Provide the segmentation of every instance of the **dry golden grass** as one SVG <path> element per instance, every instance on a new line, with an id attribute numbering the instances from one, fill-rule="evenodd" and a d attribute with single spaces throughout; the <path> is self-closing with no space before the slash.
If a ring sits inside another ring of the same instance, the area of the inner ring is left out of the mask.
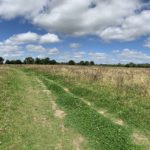
<path id="1" fill-rule="evenodd" d="M 129 87 L 129 86 L 132 87 L 136 86 L 137 88 L 141 88 L 141 94 L 148 95 L 150 95 L 150 69 L 146 68 L 133 68 L 105 67 L 101 67 L 97 66 L 93 67 L 79 66 L 56 65 L 29 65 L 23 67 L 31 68 L 34 70 L 46 73 L 63 76 L 64 77 L 66 77 L 66 80 L 71 81 L 83 82 L 82 81 L 90 83 L 103 84 L 112 85 L 116 87 L 116 89 L 125 89 Z"/>

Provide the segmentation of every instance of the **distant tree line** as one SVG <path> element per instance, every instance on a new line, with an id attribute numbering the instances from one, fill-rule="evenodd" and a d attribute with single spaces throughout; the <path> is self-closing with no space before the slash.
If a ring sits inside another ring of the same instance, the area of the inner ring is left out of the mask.
<path id="1" fill-rule="evenodd" d="M 4 61 L 3 57 L 0 57 L 0 64 L 3 64 Z"/>
<path id="2" fill-rule="evenodd" d="M 2 65 L 3 63 L 8 64 L 57 64 L 56 60 L 50 60 L 50 58 L 46 57 L 48 58 L 35 58 L 35 59 L 31 57 L 29 57 L 25 58 L 22 62 L 22 60 L 6 60 L 5 63 L 3 59 Z"/>
<path id="3" fill-rule="evenodd" d="M 73 60 L 69 60 L 68 62 L 64 62 L 60 63 L 53 59 L 52 61 L 50 58 L 47 57 L 45 58 L 35 58 L 35 59 L 31 57 L 28 57 L 23 60 L 24 61 L 20 60 L 16 59 L 18 60 L 8 60 L 4 61 L 4 58 L 0 57 L 0 64 L 64 64 L 68 65 L 66 64 L 71 65 L 95 65 L 94 61 L 81 61 L 78 63 L 77 63 Z"/>
<path id="4" fill-rule="evenodd" d="M 76 61 L 71 60 L 66 64 L 73 65 L 95 65 L 94 61 L 81 61 L 78 63 L 74 62 Z"/>
<path id="5" fill-rule="evenodd" d="M 136 64 L 131 62 L 126 64 L 120 64 L 122 63 L 114 64 L 99 64 L 99 65 L 94 63 L 94 61 L 81 61 L 77 63 L 73 60 L 69 60 L 68 62 L 64 62 L 60 63 L 53 59 L 52 61 L 50 58 L 46 57 L 47 58 L 36 58 L 28 57 L 23 60 L 23 61 L 18 59 L 16 60 L 7 60 L 5 61 L 3 57 L 0 57 L 0 64 L 42 64 L 44 65 L 48 64 L 46 65 L 50 64 L 54 65 L 57 64 L 72 65 L 76 65 L 91 66 L 95 65 L 99 66 L 114 67 L 137 67 L 146 68 L 150 68 L 150 64 L 147 63 L 143 64 Z"/>
<path id="6" fill-rule="evenodd" d="M 112 67 L 129 67 L 142 68 L 150 68 L 150 64 L 148 63 L 138 64 L 131 62 L 130 63 L 124 64 L 119 63 L 117 64 L 100 64 L 101 66 Z"/>

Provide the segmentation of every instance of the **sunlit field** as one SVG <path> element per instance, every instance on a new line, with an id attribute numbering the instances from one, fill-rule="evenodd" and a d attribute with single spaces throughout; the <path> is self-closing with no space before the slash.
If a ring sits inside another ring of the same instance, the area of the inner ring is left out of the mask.
<path id="1" fill-rule="evenodd" d="M 14 150 L 149 150 L 150 148 L 150 69 L 146 68 L 132 68 L 89 66 L 48 65 L 20 65 L 16 66 L 10 65 L 1 65 L 0 68 L 0 149 L 5 150 L 11 149 Z"/>

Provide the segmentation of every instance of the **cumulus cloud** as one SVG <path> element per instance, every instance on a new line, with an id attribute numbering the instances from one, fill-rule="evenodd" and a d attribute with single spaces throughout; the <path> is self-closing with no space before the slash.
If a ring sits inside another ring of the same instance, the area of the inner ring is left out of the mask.
<path id="1" fill-rule="evenodd" d="M 147 54 L 140 51 L 127 49 L 124 49 L 120 51 L 116 51 L 116 53 L 117 59 L 121 61 L 122 62 L 134 62 L 139 63 L 150 62 L 150 55 Z"/>
<path id="2" fill-rule="evenodd" d="M 36 0 L 36 3 L 35 0 L 24 0 L 26 1 L 22 0 L 0 0 L 0 17 L 4 18 L 5 19 L 10 19 L 14 18 L 18 16 L 22 16 L 26 18 L 30 18 L 35 16 L 38 15 L 39 12 L 43 10 L 43 8 L 47 6 L 49 0 Z"/>
<path id="3" fill-rule="evenodd" d="M 130 16 L 125 19 L 124 20 L 121 26 L 117 27 L 114 26 L 112 27 L 107 28 L 100 33 L 100 37 L 107 40 L 124 40 L 126 41 L 133 40 L 138 37 L 150 34 L 150 26 L 147 25 L 150 23 L 150 11 L 144 11 L 139 14 L 135 14 Z"/>
<path id="4" fill-rule="evenodd" d="M 59 37 L 57 35 L 48 33 L 44 35 L 39 35 L 36 33 L 30 32 L 26 32 L 28 33 L 23 33 L 14 35 L 10 37 L 4 41 L 3 40 L 3 44 L 13 44 L 17 45 L 29 43 L 43 43 L 41 44 L 48 43 L 55 43 L 60 41 Z"/>
<path id="5" fill-rule="evenodd" d="M 3 44 L 10 45 L 18 45 L 26 43 L 30 43 L 35 42 L 39 39 L 39 35 L 35 33 L 29 32 L 25 33 L 23 33 L 14 35 L 4 41 Z"/>
<path id="6" fill-rule="evenodd" d="M 60 40 L 57 35 L 48 33 L 49 34 L 46 34 L 40 37 L 40 43 L 55 43 L 60 41 Z"/>
<path id="7" fill-rule="evenodd" d="M 94 34 L 105 40 L 124 40 L 126 41 L 133 40 L 138 37 L 145 35 L 150 35 L 150 27 L 144 22 L 150 23 L 150 10 L 143 8 L 147 5 L 140 0 L 133 0 L 135 1 L 127 0 L 122 1 L 118 0 L 108 0 L 104 1 L 94 0 L 82 0 L 82 2 L 79 0 L 73 1 L 75 0 L 64 0 L 61 2 L 56 1 L 51 3 L 49 9 L 45 12 L 41 13 L 32 19 L 33 23 L 50 31 L 54 31 L 61 32 L 66 34 L 77 35 Z"/>
<path id="8" fill-rule="evenodd" d="M 55 31 L 71 35 L 82 35 L 89 34 L 96 35 L 105 40 L 133 40 L 138 37 L 145 35 L 150 35 L 150 28 L 148 25 L 150 22 L 150 2 L 142 0 L 94 0 L 54 0 L 36 0 L 36 2 L 33 0 L 25 0 L 27 1 L 19 0 L 14 1 L 10 0 L 0 0 L 0 7 L 1 5 L 0 14 L 1 18 L 9 19 L 14 18 L 18 16 L 22 16 L 30 21 L 34 24 L 39 26 L 45 29 L 49 32 Z M 48 42 L 50 41 L 46 39 L 51 37 L 52 41 L 58 41 L 57 37 L 49 34 L 43 37 L 41 41 Z"/>
<path id="9" fill-rule="evenodd" d="M 22 49 L 20 46 L 16 45 L 3 45 L 1 42 L 0 44 L 0 56 L 2 56 L 6 58 L 18 57 L 22 56 L 24 52 L 20 50 Z"/>
<path id="10" fill-rule="evenodd" d="M 48 55 L 55 55 L 59 53 L 59 49 L 57 48 L 53 48 L 48 50 Z"/>
<path id="11" fill-rule="evenodd" d="M 0 19 L 12 19 L 20 16 L 29 21 L 33 24 L 47 30 L 48 32 L 47 34 L 41 35 L 31 32 L 23 33 L 14 35 L 5 40 L 0 43 L 0 55 L 11 54 L 22 55 L 23 50 L 23 44 L 27 45 L 26 48 L 30 51 L 37 51 L 35 52 L 48 51 L 49 56 L 50 55 L 58 54 L 59 50 L 56 48 L 48 49 L 43 46 L 45 44 L 55 43 L 60 41 L 59 37 L 55 34 L 51 33 L 63 33 L 69 35 L 77 36 L 88 35 L 97 35 L 102 39 L 110 41 L 113 40 L 117 40 L 128 41 L 133 40 L 141 36 L 150 36 L 150 2 L 145 0 L 82 0 L 25 0 L 27 1 L 19 0 L 0 0 Z M 138 61 L 149 61 L 149 55 L 140 51 L 127 49 L 119 50 L 110 55 L 117 60 Z M 85 58 L 90 58 L 94 60 L 108 60 L 109 56 L 104 53 L 92 52 L 88 53 L 82 52 L 75 52 L 73 53 L 66 53 L 63 55 L 67 58 L 73 58 L 80 59 Z M 80 44 L 76 43 L 72 43 L 68 46 L 73 49 L 76 49 L 80 47 Z M 150 38 L 145 42 L 144 46 L 150 47 Z"/>
<path id="12" fill-rule="evenodd" d="M 150 37 L 145 41 L 144 46 L 150 48 Z"/>
<path id="13" fill-rule="evenodd" d="M 28 33 L 22 33 L 14 35 L 5 40 L 0 42 L 0 55 L 4 57 L 6 57 L 6 55 L 9 55 L 11 58 L 14 54 L 14 56 L 18 56 L 23 54 L 24 46 L 26 49 L 26 50 L 34 52 L 43 52 L 47 50 L 44 46 L 40 45 L 43 44 L 48 44 L 55 43 L 60 41 L 59 37 L 57 35 L 48 33 L 44 35 L 40 35 L 36 33 L 30 32 L 26 32 Z"/>
<path id="14" fill-rule="evenodd" d="M 26 48 L 28 51 L 34 52 L 38 52 L 42 53 L 43 52 L 47 52 L 48 55 L 55 55 L 59 53 L 60 52 L 58 48 L 51 48 L 51 49 L 43 47 L 42 45 L 27 45 Z"/>
<path id="15" fill-rule="evenodd" d="M 63 0 L 62 2 L 58 2 L 58 1 L 50 3 L 50 8 L 45 12 L 41 13 L 37 16 L 33 18 L 33 22 L 36 24 L 45 28 L 49 31 L 53 30 L 55 31 L 62 32 L 68 34 L 82 35 L 85 34 L 95 34 L 100 32 L 107 27 L 111 26 L 112 25 L 117 25 L 121 23 L 123 18 L 128 16 L 132 14 L 139 2 L 138 0 L 133 1 L 127 0 L 122 1 L 118 0 L 108 0 L 104 1 L 94 0 L 82 0 L 82 2 L 79 0 L 73 1 L 75 0 Z M 93 7 L 88 7 L 91 6 Z"/>
<path id="16" fill-rule="evenodd" d="M 130 62 L 139 63 L 143 63 L 147 62 L 150 63 L 150 55 L 147 54 L 143 52 L 136 50 L 127 49 L 124 49 L 120 50 L 113 50 L 115 51 L 108 53 L 102 52 L 88 51 L 90 52 L 80 51 L 71 52 L 69 51 L 64 53 L 60 53 L 58 58 L 63 61 L 69 61 L 70 59 L 74 60 L 78 62 L 82 60 L 86 60 L 90 61 L 92 60 L 96 63 L 104 64 L 102 63 L 110 64 L 115 63 L 113 64 L 119 63 L 123 63 L 125 64 Z"/>
<path id="17" fill-rule="evenodd" d="M 80 44 L 78 43 L 71 43 L 69 46 L 70 48 L 75 49 L 79 48 L 80 46 Z"/>
<path id="18" fill-rule="evenodd" d="M 79 59 L 80 60 L 84 58 L 86 54 L 86 52 L 82 51 L 77 51 L 79 52 L 75 52 L 74 51 L 73 56 L 75 59 Z"/>
<path id="19" fill-rule="evenodd" d="M 27 45 L 26 48 L 28 51 L 35 52 L 43 52 L 47 50 L 43 47 L 44 46 L 39 45 Z"/>
<path id="20" fill-rule="evenodd" d="M 106 60 L 108 58 L 107 54 L 103 53 L 96 52 L 94 53 L 92 52 L 87 55 L 89 55 L 91 59 L 96 60 Z"/>

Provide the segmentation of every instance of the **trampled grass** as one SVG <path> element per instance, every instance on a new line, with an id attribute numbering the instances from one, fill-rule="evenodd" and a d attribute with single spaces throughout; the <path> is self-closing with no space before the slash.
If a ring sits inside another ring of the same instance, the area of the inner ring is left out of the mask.
<path id="1" fill-rule="evenodd" d="M 4 67 L 0 75 L 2 76 L 0 90 L 1 90 L 0 99 L 0 149 L 5 150 L 11 149 L 20 150 L 46 150 L 51 149 L 49 150 L 61 149 L 66 150 L 75 149 L 79 147 L 83 148 L 88 150 L 89 148 L 88 144 L 86 144 L 86 138 L 84 142 L 85 143 L 78 141 L 82 136 L 72 128 L 66 128 L 64 125 L 64 121 L 54 116 L 53 113 L 51 102 L 54 98 L 50 92 L 48 93 L 42 84 L 40 84 L 37 77 L 32 75 L 27 75 L 23 72 L 15 69 L 8 68 L 8 70 Z"/>
<path id="2" fill-rule="evenodd" d="M 25 88 L 30 85 L 31 91 L 32 91 L 28 97 L 32 103 L 30 103 L 22 108 L 23 112 L 25 107 L 30 106 L 30 111 L 35 105 L 35 99 L 37 98 L 39 103 L 36 106 L 37 111 L 39 106 L 41 111 L 37 113 L 46 112 L 43 110 L 48 110 L 49 113 L 46 113 L 46 119 L 48 116 L 50 122 L 53 121 L 51 128 L 57 131 L 55 133 L 50 132 L 52 136 L 45 136 L 45 131 L 50 129 L 46 127 L 38 128 L 39 135 L 37 135 L 32 132 L 34 126 L 32 123 L 34 119 L 30 119 L 31 128 L 30 132 L 27 136 L 32 141 L 30 149 L 34 149 L 38 142 L 40 146 L 35 148 L 39 149 L 43 149 L 42 144 L 45 143 L 45 147 L 52 149 L 58 148 L 65 149 L 75 149 L 116 150 L 148 150 L 150 147 L 149 143 L 150 137 L 149 118 L 150 108 L 149 104 L 150 96 L 150 86 L 149 81 L 150 70 L 144 69 L 136 69 L 112 68 L 108 68 L 61 66 L 32 66 L 15 67 L 14 72 L 19 72 L 19 74 L 14 76 L 17 78 L 22 75 L 27 79 L 20 77 L 23 83 L 19 82 L 19 89 L 21 84 Z M 62 134 L 66 136 L 61 136 L 62 132 L 56 127 L 62 124 L 62 119 L 54 119 L 53 110 L 54 101 L 59 108 L 64 111 L 63 121 L 63 125 L 66 129 Z M 38 78 L 45 88 L 45 91 L 52 93 L 52 95 L 47 95 L 40 92 L 43 87 L 37 88 L 40 84 L 34 80 Z M 57 135 L 60 135 L 61 142 L 54 142 L 53 138 Z M 53 103 L 49 103 L 48 97 L 52 97 Z M 70 146 L 66 148 L 65 146 L 68 140 L 69 139 Z M 23 91 L 19 95 L 26 95 L 27 91 Z M 31 111 L 27 116 L 35 115 Z M 36 141 L 34 140 L 38 137 L 42 142 Z M 75 140 L 78 134 L 82 137 Z M 20 103 L 17 102 L 17 107 L 20 107 Z M 26 139 L 22 136 L 22 140 L 26 141 Z M 18 85 L 15 83 L 11 83 L 11 85 Z M 27 98 L 23 98 L 23 102 Z M 67 133 L 68 129 L 70 134 Z M 27 142 L 24 146 L 28 145 Z M 17 88 L 15 91 L 19 91 Z M 47 120 L 45 124 L 48 124 Z M 3 134 L 7 136 L 7 133 Z M 25 148 L 29 150 L 29 147 Z M 36 92 L 37 94 L 32 94 Z M 47 142 L 52 140 L 52 142 Z"/>

